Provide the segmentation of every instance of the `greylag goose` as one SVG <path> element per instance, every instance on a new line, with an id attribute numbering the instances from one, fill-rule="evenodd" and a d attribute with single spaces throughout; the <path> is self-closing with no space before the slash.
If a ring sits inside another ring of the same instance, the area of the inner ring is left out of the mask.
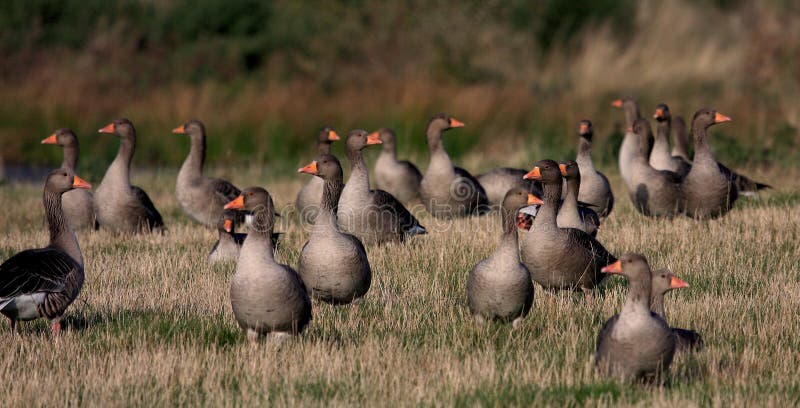
<path id="1" fill-rule="evenodd" d="M 422 175 L 416 166 L 412 163 L 406 160 L 397 161 L 396 155 L 395 134 L 391 129 L 385 128 L 381 128 L 369 136 L 381 139 L 382 149 L 375 164 L 374 170 L 376 187 L 391 194 L 403 203 L 407 203 L 419 199 L 419 187 L 422 179 Z"/>
<path id="2" fill-rule="evenodd" d="M 675 339 L 671 330 L 664 320 L 650 310 L 652 273 L 645 257 L 634 253 L 626 253 L 618 261 L 603 268 L 603 273 L 622 274 L 628 281 L 628 295 L 620 313 L 612 317 L 605 323 L 598 336 L 596 345 L 595 360 L 597 367 L 606 375 L 629 380 L 645 379 L 659 381 L 664 381 L 675 352 Z"/>
<path id="3" fill-rule="evenodd" d="M 664 299 L 666 292 L 670 291 L 674 289 L 685 288 L 689 286 L 686 282 L 673 275 L 669 270 L 663 269 L 654 271 L 652 279 L 652 288 L 651 311 L 666 321 Z M 701 337 L 696 331 L 671 327 L 671 330 L 675 336 L 676 346 L 676 352 L 683 352 L 703 349 L 703 342 Z"/>
<path id="4" fill-rule="evenodd" d="M 712 218 L 726 214 L 733 206 L 738 196 L 738 189 L 730 170 L 719 164 L 714 158 L 707 140 L 707 128 L 716 124 L 730 121 L 729 117 L 721 114 L 712 109 L 704 108 L 695 113 L 692 123 L 693 133 L 695 141 L 695 152 L 691 169 L 683 181 L 681 186 L 685 194 L 686 203 L 685 210 L 687 215 L 694 218 Z"/>
<path id="5" fill-rule="evenodd" d="M 617 260 L 598 241 L 583 231 L 572 228 L 561 228 L 557 226 L 556 215 L 562 188 L 562 178 L 558 163 L 551 160 L 542 160 L 524 177 L 542 182 L 544 191 L 542 199 L 543 203 L 539 209 L 530 231 L 521 237 L 521 255 L 522 261 L 531 273 L 534 280 L 547 290 L 566 289 L 583 291 L 587 301 L 591 302 L 591 290 L 606 276 L 599 271 L 604 266 Z"/>
<path id="6" fill-rule="evenodd" d="M 225 180 L 203 176 L 203 167 L 205 159 L 206 143 L 206 133 L 203 123 L 198 120 L 190 120 L 171 131 L 175 134 L 185 134 L 189 136 L 191 144 L 189 153 L 179 171 L 176 186 L 176 196 L 184 212 L 192 219 L 202 224 L 213 227 L 217 225 L 225 204 L 235 198 L 241 193 L 240 189 Z"/>
<path id="7" fill-rule="evenodd" d="M 637 119 L 634 124 L 633 129 L 634 134 L 639 138 L 638 150 L 637 155 L 633 157 L 631 171 L 634 190 L 630 192 L 635 208 L 645 215 L 659 217 L 673 217 L 682 211 L 683 194 L 680 187 L 681 177 L 673 172 L 662 170 L 657 170 L 651 167 L 648 161 L 646 148 L 645 144 L 648 136 L 652 134 L 649 122 L 645 119 Z"/>
<path id="8" fill-rule="evenodd" d="M 370 190 L 368 169 L 362 155 L 362 149 L 368 146 L 382 143 L 376 135 L 370 136 L 365 130 L 353 130 L 348 135 L 346 141 L 346 153 L 350 163 L 351 171 L 350 177 L 341 194 L 338 207 L 338 223 L 342 231 L 357 236 L 364 244 L 379 244 L 387 242 L 402 242 L 408 237 L 418 234 L 426 234 L 425 228 L 419 224 L 418 220 L 392 195 L 382 190 Z"/>
<path id="9" fill-rule="evenodd" d="M 247 235 L 246 233 L 235 233 L 237 222 L 241 222 L 242 218 L 241 213 L 233 210 L 223 210 L 217 223 L 218 239 L 213 246 L 207 259 L 209 263 L 214 263 L 222 261 L 237 261 L 240 250 Z M 273 250 L 277 248 L 282 233 L 273 232 L 272 237 L 272 242 Z"/>
<path id="10" fill-rule="evenodd" d="M 492 169 L 487 172 L 477 176 L 478 183 L 484 188 L 490 206 L 497 208 L 501 207 L 506 194 L 509 191 L 516 188 L 521 188 L 535 194 L 541 195 L 541 187 L 538 183 L 523 179 L 523 177 L 527 172 L 526 170 L 506 167 L 501 167 Z"/>
<path id="11" fill-rule="evenodd" d="M 677 174 L 682 178 L 686 176 L 691 167 L 689 162 L 678 156 L 674 156 L 670 153 L 669 138 L 672 121 L 672 117 L 668 106 L 663 103 L 659 103 L 653 116 L 657 123 L 657 131 L 652 151 L 649 157 L 649 163 L 651 167 L 657 170 L 666 170 Z"/>
<path id="12" fill-rule="evenodd" d="M 85 228 L 96 229 L 98 227 L 93 207 L 93 195 L 90 190 L 81 188 L 68 191 L 62 195 L 62 206 L 67 222 L 73 231 L 77 231 Z M 63 151 L 63 157 L 61 168 L 67 169 L 74 172 L 77 164 L 79 153 L 79 146 L 77 137 L 72 130 L 66 128 L 62 128 L 57 130 L 48 137 L 41 141 L 42 144 L 56 144 L 61 146 Z"/>
<path id="13" fill-rule="evenodd" d="M 301 189 L 298 193 L 296 198 L 295 205 L 302 221 L 308 224 L 313 224 L 317 212 L 320 206 L 324 182 L 320 179 L 316 177 L 312 177 Z M 330 154 L 332 143 L 341 139 L 331 126 L 326 126 L 320 130 L 317 136 L 317 155 Z"/>
<path id="14" fill-rule="evenodd" d="M 96 191 L 93 203 L 96 215 L 101 226 L 117 232 L 144 232 L 164 229 L 163 219 L 147 194 L 140 187 L 130 185 L 130 167 L 135 148 L 136 134 L 133 124 L 127 119 L 116 119 L 98 132 L 118 135 L 121 140 L 120 147 L 116 157 L 107 170 L 105 175 Z"/>
<path id="15" fill-rule="evenodd" d="M 675 157 L 680 157 L 687 163 L 691 164 L 691 160 L 688 151 L 688 136 L 687 127 L 684 119 L 680 116 L 676 116 L 673 121 L 672 125 L 673 131 L 672 135 L 673 139 L 673 145 L 671 155 Z"/>
<path id="16" fill-rule="evenodd" d="M 581 180 L 580 189 L 578 200 L 588 204 L 590 208 L 596 212 L 600 219 L 604 220 L 612 211 L 614 202 L 614 198 L 609 181 L 605 175 L 595 169 L 591 155 L 593 132 L 592 123 L 588 120 L 582 120 L 579 124 L 579 147 L 576 161 L 578 165 Z"/>
<path id="17" fill-rule="evenodd" d="M 342 233 L 337 224 L 336 214 L 338 202 L 344 185 L 341 165 L 336 157 L 329 154 L 319 156 L 310 164 L 297 171 L 317 176 L 325 181 L 321 205 L 308 241 L 303 245 L 298 261 L 298 271 L 306 285 L 311 291 L 312 297 L 328 303 L 337 304 L 347 304 L 365 295 L 371 285 L 371 271 L 365 248 L 359 239 L 353 235 Z"/>
<path id="18" fill-rule="evenodd" d="M 442 143 L 442 133 L 450 129 L 464 127 L 463 123 L 442 113 L 432 117 L 427 126 L 427 143 L 430 155 L 429 165 L 420 184 L 420 193 L 423 204 L 429 213 L 436 217 L 450 218 L 478 213 L 485 213 L 488 209 L 488 199 L 485 191 L 478 181 L 467 171 L 458 167 L 454 167 Z"/>
<path id="19" fill-rule="evenodd" d="M 84 283 L 84 262 L 78 242 L 68 223 L 62 208 L 62 194 L 75 188 L 90 189 L 91 185 L 74 174 L 73 170 L 62 168 L 50 172 L 44 185 L 43 202 L 50 241 L 48 247 L 25 250 L 14 255 L 0 265 L 0 313 L 9 318 L 11 331 L 15 331 L 17 321 L 31 320 L 41 317 L 51 320 L 52 335 L 57 335 L 61 328 L 61 319 L 69 305 L 76 299 Z"/>
<path id="20" fill-rule="evenodd" d="M 503 230 L 499 245 L 491 256 L 477 263 L 471 271 L 467 281 L 467 298 L 470 311 L 478 324 L 483 324 L 488 320 L 512 321 L 513 327 L 517 327 L 530 310 L 534 296 L 534 292 L 530 272 L 520 261 L 517 232 L 517 214 L 519 209 L 527 205 L 541 204 L 541 200 L 529 193 L 527 189 L 516 188 L 507 192 L 502 204 L 502 226 Z"/>
<path id="21" fill-rule="evenodd" d="M 311 319 L 311 303 L 302 280 L 295 270 L 287 265 L 277 263 L 274 258 L 272 239 L 274 224 L 274 205 L 271 196 L 265 189 L 258 187 L 251 187 L 246 189 L 234 200 L 225 205 L 224 209 L 242 210 L 253 214 L 253 219 L 248 234 L 241 249 L 235 273 L 232 279 L 230 295 L 233 312 L 240 327 L 245 330 L 249 339 L 253 342 L 263 335 L 277 339 L 290 335 L 301 333 Z"/>
<path id="22" fill-rule="evenodd" d="M 623 109 L 627 131 L 626 132 L 619 150 L 619 158 L 618 163 L 621 176 L 627 187 L 629 192 L 635 191 L 635 187 L 633 183 L 632 163 L 639 150 L 639 144 L 638 139 L 631 130 L 634 122 L 638 119 L 642 118 L 637 101 L 631 97 L 624 97 L 624 98 L 613 101 L 612 106 Z M 649 157 L 650 147 L 653 143 L 651 135 L 648 140 L 647 153 L 647 157 Z"/>
<path id="23" fill-rule="evenodd" d="M 559 228 L 576 228 L 596 237 L 600 222 L 597 213 L 588 206 L 579 206 L 577 196 L 582 188 L 580 171 L 576 162 L 571 160 L 560 162 L 559 167 L 562 176 L 566 182 L 566 193 L 557 214 L 557 223 Z"/>

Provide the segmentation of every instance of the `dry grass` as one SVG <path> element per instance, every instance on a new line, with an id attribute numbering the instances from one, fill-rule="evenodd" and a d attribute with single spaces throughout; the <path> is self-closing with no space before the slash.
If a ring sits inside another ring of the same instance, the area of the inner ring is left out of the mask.
<path id="1" fill-rule="evenodd" d="M 697 329 L 704 337 L 707 349 L 696 355 L 679 357 L 673 364 L 671 386 L 656 389 L 615 383 L 596 375 L 591 361 L 596 334 L 603 322 L 620 308 L 625 293 L 623 280 L 611 278 L 595 305 L 586 306 L 576 294 L 546 294 L 537 288 L 534 309 L 518 331 L 500 324 L 478 329 L 469 318 L 465 300 L 465 281 L 472 264 L 491 253 L 498 236 L 498 221 L 491 216 L 444 223 L 422 216 L 432 233 L 405 245 L 368 248 L 375 277 L 370 293 L 356 306 L 335 308 L 315 303 L 313 322 L 300 338 L 281 344 L 249 344 L 235 323 L 229 305 L 229 284 L 234 264 L 209 268 L 204 259 L 216 235 L 188 221 L 180 212 L 172 192 L 175 172 L 138 172 L 133 180 L 150 191 L 171 229 L 166 236 L 113 237 L 104 231 L 79 235 L 86 260 L 87 280 L 81 296 L 68 312 L 69 329 L 59 339 L 52 339 L 45 321 L 21 324 L 21 335 L 1 341 L 0 397 L 6 406 L 55 405 L 119 405 L 123 406 L 184 405 L 356 405 L 586 405 L 793 405 L 800 400 L 798 376 L 800 339 L 798 265 L 800 246 L 800 208 L 795 177 L 786 177 L 768 199 L 742 205 L 722 220 L 700 223 L 681 218 L 672 222 L 648 220 L 635 213 L 615 178 L 619 205 L 601 231 L 600 238 L 614 254 L 632 250 L 646 254 L 654 267 L 668 267 L 693 286 L 670 296 L 667 309 L 672 325 Z M 0 186 L 1 258 L 44 243 L 39 185 Z M 237 185 L 265 184 L 281 206 L 290 203 L 303 178 L 268 178 L 257 168 L 234 172 Z M 278 258 L 293 265 L 307 232 L 285 216 L 280 228 L 288 233 Z"/>

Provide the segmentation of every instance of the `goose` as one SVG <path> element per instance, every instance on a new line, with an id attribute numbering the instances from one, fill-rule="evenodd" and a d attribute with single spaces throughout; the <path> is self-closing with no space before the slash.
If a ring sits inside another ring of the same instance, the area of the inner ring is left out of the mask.
<path id="1" fill-rule="evenodd" d="M 299 172 L 313 175 L 321 178 L 325 181 L 321 205 L 308 241 L 303 245 L 298 261 L 298 271 L 304 282 L 311 291 L 312 297 L 331 304 L 347 304 L 365 295 L 370 287 L 372 274 L 365 248 L 358 238 L 350 234 L 342 233 L 337 224 L 336 214 L 338 202 L 344 185 L 341 165 L 335 156 L 328 154 L 319 156 L 307 166 L 300 168 Z"/>
<path id="2" fill-rule="evenodd" d="M 673 130 L 672 137 L 673 135 L 673 145 L 671 155 L 675 157 L 679 157 L 687 163 L 691 164 L 690 157 L 688 151 L 688 135 L 686 123 L 683 117 L 677 115 L 673 120 L 672 126 Z"/>
<path id="3" fill-rule="evenodd" d="M 523 177 L 528 171 L 522 169 L 503 167 L 491 169 L 487 172 L 477 176 L 478 183 L 484 188 L 490 206 L 494 208 L 500 208 L 507 192 L 515 188 L 521 188 L 530 192 L 541 194 L 541 184 L 523 179 Z"/>
<path id="4" fill-rule="evenodd" d="M 324 182 L 320 179 L 316 177 L 312 177 L 301 189 L 298 193 L 296 198 L 295 205 L 296 209 L 300 215 L 301 220 L 307 224 L 312 224 L 320 206 Z M 325 126 L 319 132 L 317 136 L 317 155 L 330 154 L 332 143 L 341 139 L 331 126 Z"/>
<path id="5" fill-rule="evenodd" d="M 247 236 L 247 233 L 235 233 L 237 222 L 241 222 L 243 218 L 239 212 L 232 210 L 223 210 L 217 223 L 218 239 L 212 247 L 207 259 L 211 264 L 223 261 L 237 261 L 241 247 Z M 273 250 L 277 249 L 282 233 L 272 232 L 272 242 Z"/>
<path id="6" fill-rule="evenodd" d="M 310 300 L 302 280 L 295 270 L 287 265 L 277 263 L 274 258 L 272 236 L 275 219 L 273 201 L 268 191 L 259 187 L 251 187 L 244 190 L 240 196 L 225 205 L 223 209 L 230 209 L 249 212 L 254 216 L 248 233 L 240 252 L 230 291 L 231 303 L 234 315 L 240 327 L 244 330 L 251 341 L 255 341 L 261 336 L 276 340 L 301 333 L 311 320 L 312 312 Z"/>
<path id="7" fill-rule="evenodd" d="M 596 170 L 591 155 L 593 132 L 592 122 L 588 120 L 582 120 L 579 124 L 579 147 L 576 159 L 579 169 L 581 182 L 578 196 L 578 200 L 588 204 L 591 209 L 595 211 L 602 221 L 607 218 L 613 209 L 614 197 L 610 184 L 606 176 L 602 173 Z"/>
<path id="8" fill-rule="evenodd" d="M 579 206 L 577 198 L 582 187 L 581 182 L 581 178 L 577 163 L 571 160 L 560 162 L 559 167 L 562 176 L 566 182 L 566 193 L 557 215 L 557 223 L 559 228 L 576 228 L 596 237 L 600 222 L 597 213 L 588 206 Z"/>
<path id="9" fill-rule="evenodd" d="M 645 119 L 637 119 L 634 123 L 633 132 L 639 139 L 639 149 L 631 164 L 632 180 L 634 189 L 631 193 L 631 197 L 636 209 L 643 214 L 649 216 L 670 218 L 682 212 L 683 194 L 681 187 L 681 177 L 675 173 L 664 170 L 657 170 L 651 167 L 648 161 L 645 143 L 648 137 L 652 134 L 649 122 Z"/>
<path id="10" fill-rule="evenodd" d="M 95 193 L 93 204 L 98 221 L 102 227 L 113 231 L 130 233 L 154 231 L 161 231 L 165 229 L 162 217 L 145 191 L 138 187 L 130 185 L 130 164 L 134 153 L 136 140 L 136 132 L 132 123 L 127 119 L 117 119 L 98 131 L 102 133 L 115 134 L 122 140 L 116 157 L 107 170 L 105 175 Z"/>
<path id="11" fill-rule="evenodd" d="M 62 195 L 62 207 L 68 224 L 73 231 L 78 231 L 84 229 L 97 229 L 98 227 L 93 207 L 93 194 L 89 189 L 71 189 Z M 74 172 L 77 165 L 79 153 L 79 146 L 76 134 L 71 130 L 67 128 L 60 128 L 46 138 L 41 141 L 41 144 L 52 144 L 61 146 L 63 151 L 63 157 L 61 168 L 67 169 Z"/>
<path id="12" fill-rule="evenodd" d="M 671 330 L 664 320 L 650 310 L 652 273 L 645 257 L 635 253 L 626 253 L 617 261 L 603 268 L 604 273 L 623 275 L 629 282 L 626 300 L 620 313 L 610 318 L 604 325 L 597 338 L 595 357 L 596 366 L 606 375 L 627 380 L 645 379 L 663 381 L 671 363 L 675 352 L 675 338 Z"/>
<path id="13" fill-rule="evenodd" d="M 632 163 L 639 150 L 639 142 L 637 137 L 631 130 L 634 122 L 638 119 L 642 118 L 638 103 L 634 98 L 628 96 L 613 101 L 612 106 L 622 109 L 625 115 L 626 128 L 630 130 L 626 132 L 619 150 L 619 159 L 618 161 L 620 174 L 627 187 L 629 192 L 636 191 L 633 182 Z M 651 135 L 648 140 L 647 150 L 647 157 L 649 157 L 650 147 L 653 143 Z"/>
<path id="14" fill-rule="evenodd" d="M 352 130 L 346 138 L 346 151 L 351 170 L 350 178 L 342 191 L 337 213 L 339 225 L 342 231 L 356 236 L 365 244 L 380 244 L 388 242 L 404 242 L 406 238 L 419 234 L 425 234 L 426 230 L 410 212 L 392 195 L 382 190 L 370 190 L 368 169 L 361 152 L 366 146 L 380 144 L 381 140 L 374 136 L 370 137 L 365 130 Z"/>
<path id="15" fill-rule="evenodd" d="M 654 271 L 652 278 L 652 288 L 651 311 L 660 317 L 666 322 L 664 299 L 666 292 L 677 289 L 690 287 L 687 283 L 674 275 L 667 268 Z M 701 337 L 696 331 L 672 327 L 671 329 L 675 337 L 677 353 L 703 349 L 703 342 Z"/>
<path id="16" fill-rule="evenodd" d="M 591 291 L 606 276 L 599 271 L 603 266 L 613 262 L 617 259 L 605 249 L 602 244 L 585 232 L 574 228 L 558 228 L 556 215 L 562 187 L 562 177 L 558 163 L 551 160 L 542 160 L 524 177 L 540 181 L 543 185 L 544 193 L 542 199 L 543 203 L 539 209 L 530 231 L 522 235 L 521 244 L 521 255 L 522 261 L 531 273 L 533 280 L 548 290 L 566 289 L 571 290 L 582 290 L 588 303 L 592 301 Z"/>
<path id="17" fill-rule="evenodd" d="M 75 188 L 90 189 L 90 184 L 73 173 L 72 169 L 60 168 L 49 173 L 44 186 L 43 203 L 50 240 L 49 245 L 43 248 L 25 250 L 14 255 L 0 265 L 0 313 L 9 318 L 11 331 L 15 333 L 17 321 L 25 321 L 43 317 L 50 320 L 52 334 L 57 336 L 61 329 L 61 320 L 67 308 L 76 298 L 80 292 L 84 282 L 84 260 L 76 237 L 68 223 L 62 208 L 62 194 Z"/>
<path id="18" fill-rule="evenodd" d="M 423 204 L 429 213 L 436 217 L 449 218 L 484 213 L 488 211 L 488 199 L 485 191 L 478 181 L 467 171 L 458 167 L 454 167 L 442 143 L 442 133 L 450 129 L 463 127 L 464 123 L 441 112 L 431 118 L 427 127 L 427 143 L 430 155 L 429 165 L 420 184 L 420 194 Z"/>
<path id="19" fill-rule="evenodd" d="M 382 150 L 375 163 L 374 170 L 376 187 L 391 194 L 403 203 L 407 203 L 419 199 L 419 188 L 422 175 L 416 166 L 412 163 L 406 160 L 398 161 L 396 157 L 395 134 L 391 129 L 385 128 L 380 128 L 369 136 L 381 140 Z"/>
<path id="20" fill-rule="evenodd" d="M 652 151 L 649 157 L 649 163 L 651 167 L 657 170 L 665 170 L 673 172 L 682 178 L 686 175 L 691 167 L 690 163 L 679 156 L 674 156 L 670 153 L 669 138 L 672 121 L 672 117 L 668 106 L 663 103 L 659 103 L 653 116 L 657 123 L 657 132 Z"/>
<path id="21" fill-rule="evenodd" d="M 181 208 L 190 218 L 199 223 L 212 227 L 216 226 L 219 220 L 225 204 L 235 198 L 241 193 L 240 189 L 224 179 L 205 177 L 202 172 L 205 159 L 206 143 L 206 134 L 204 125 L 201 121 L 193 119 L 172 130 L 173 134 L 189 135 L 191 145 L 189 153 L 178 174 L 175 193 Z"/>
<path id="22" fill-rule="evenodd" d="M 518 327 L 524 317 L 529 313 L 534 297 L 534 292 L 530 272 L 520 261 L 517 232 L 517 214 L 519 209 L 527 205 L 542 204 L 540 200 L 523 188 L 514 188 L 506 193 L 502 206 L 502 224 L 503 230 L 498 247 L 491 256 L 478 262 L 471 271 L 467 281 L 467 297 L 469 308 L 476 322 L 481 325 L 490 320 L 511 321 L 514 328 Z"/>

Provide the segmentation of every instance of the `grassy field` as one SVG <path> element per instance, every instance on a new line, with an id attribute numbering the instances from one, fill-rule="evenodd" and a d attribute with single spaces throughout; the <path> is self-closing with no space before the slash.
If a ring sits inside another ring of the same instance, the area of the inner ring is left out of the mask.
<path id="1" fill-rule="evenodd" d="M 51 338 L 47 322 L 22 323 L 19 337 L 2 336 L 0 398 L 5 406 L 62 405 L 139 406 L 168 405 L 355 405 L 615 405 L 791 405 L 800 403 L 800 353 L 799 295 L 800 205 L 796 171 L 764 170 L 756 176 L 777 186 L 759 201 L 743 201 L 725 218 L 707 223 L 681 219 L 670 222 L 647 219 L 634 212 L 613 169 L 609 168 L 619 203 L 598 237 L 616 255 L 630 250 L 645 253 L 653 267 L 668 267 L 692 285 L 667 299 L 670 324 L 698 330 L 704 337 L 706 350 L 674 360 L 670 387 L 652 388 L 618 383 L 601 377 L 593 369 L 594 338 L 605 320 L 620 309 L 626 291 L 623 279 L 614 276 L 603 287 L 596 303 L 588 307 L 577 294 L 545 294 L 537 287 L 533 310 L 517 331 L 506 325 L 475 326 L 467 313 L 464 283 L 473 264 L 493 251 L 499 235 L 499 219 L 490 216 L 440 223 L 421 213 L 430 233 L 407 244 L 367 248 L 375 277 L 369 293 L 358 305 L 335 308 L 315 303 L 313 320 L 303 336 L 281 344 L 250 344 L 234 321 L 228 299 L 233 263 L 209 268 L 204 259 L 217 235 L 187 221 L 173 195 L 175 170 L 136 172 L 133 181 L 147 189 L 164 215 L 170 232 L 164 236 L 115 237 L 103 231 L 79 235 L 86 262 L 87 284 L 67 315 L 68 329 L 57 339 Z M 43 230 L 40 185 L 0 185 L 0 260 L 20 250 L 43 245 L 48 240 Z M 286 207 L 306 177 L 276 174 L 255 167 L 212 171 L 241 185 L 264 185 L 274 194 L 278 207 Z M 293 266 L 307 234 L 287 212 L 278 227 L 287 234 L 277 258 Z M 100 174 L 81 174 L 92 182 L 99 182 Z"/>

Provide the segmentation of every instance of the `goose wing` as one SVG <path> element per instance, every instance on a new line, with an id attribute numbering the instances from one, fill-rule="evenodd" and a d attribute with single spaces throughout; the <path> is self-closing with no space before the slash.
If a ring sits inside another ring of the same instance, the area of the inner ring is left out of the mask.
<path id="1" fill-rule="evenodd" d="M 25 250 L 13 256 L 0 265 L 0 300 L 7 300 L 17 296 L 39 292 L 56 292 L 64 289 L 67 276 L 79 266 L 71 257 L 59 250 L 50 247 L 46 248 Z"/>

